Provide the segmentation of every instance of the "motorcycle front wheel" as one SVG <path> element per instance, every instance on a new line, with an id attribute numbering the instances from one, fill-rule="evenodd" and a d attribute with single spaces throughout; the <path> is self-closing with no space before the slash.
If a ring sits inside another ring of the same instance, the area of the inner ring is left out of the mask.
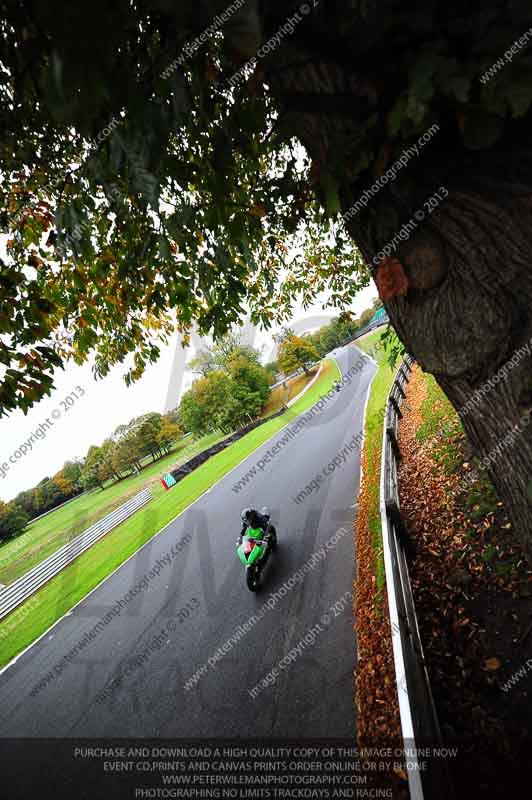
<path id="1" fill-rule="evenodd" d="M 249 590 L 254 592 L 258 590 L 259 584 L 259 578 L 260 574 L 258 568 L 255 566 L 251 566 L 246 569 L 246 580 L 247 586 Z"/>

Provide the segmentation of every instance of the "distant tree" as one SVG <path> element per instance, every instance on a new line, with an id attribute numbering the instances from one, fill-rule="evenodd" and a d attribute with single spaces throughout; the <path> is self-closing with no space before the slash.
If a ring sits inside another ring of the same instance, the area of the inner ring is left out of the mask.
<path id="1" fill-rule="evenodd" d="M 26 526 L 29 520 L 29 516 L 20 505 L 13 501 L 7 504 L 0 501 L 0 539 L 5 540 L 22 532 Z"/>
<path id="2" fill-rule="evenodd" d="M 66 500 L 73 496 L 77 493 L 74 484 L 69 479 L 65 477 L 62 471 L 61 471 L 55 475 L 53 479 L 53 482 L 59 491 L 61 495 L 61 500 Z"/>
<path id="3" fill-rule="evenodd" d="M 316 345 L 316 348 L 322 357 L 332 350 L 342 341 L 342 337 L 338 330 L 338 326 L 333 323 L 321 327 L 317 333 L 317 337 L 318 341 Z M 310 343 L 314 343 L 312 339 Z"/>
<path id="4" fill-rule="evenodd" d="M 373 309 L 366 309 L 368 310 L 363 311 L 359 319 L 359 327 L 363 327 L 368 324 L 371 319 L 375 313 Z"/>
<path id="5" fill-rule="evenodd" d="M 264 367 L 269 376 L 269 380 L 270 384 L 274 383 L 276 381 L 277 375 L 280 371 L 279 362 L 277 360 L 266 363 Z"/>
<path id="6" fill-rule="evenodd" d="M 178 407 L 168 412 L 163 418 L 179 426 L 181 422 L 180 418 L 179 409 Z"/>
<path id="7" fill-rule="evenodd" d="M 98 476 L 102 483 L 109 480 L 119 480 L 123 477 L 120 472 L 116 470 L 113 464 L 113 454 L 116 447 L 116 443 L 113 439 L 109 438 L 102 443 L 100 450 L 100 456 L 97 468 Z"/>
<path id="8" fill-rule="evenodd" d="M 187 432 L 190 431 L 197 434 L 210 429 L 209 416 L 204 404 L 201 400 L 201 396 L 198 385 L 202 380 L 207 380 L 207 378 L 203 378 L 193 382 L 192 388 L 185 392 L 182 396 L 179 409 L 183 427 Z"/>
<path id="9" fill-rule="evenodd" d="M 195 381 L 191 389 L 183 395 L 181 406 L 182 417 L 188 429 L 196 433 L 204 433 L 217 426 L 223 431 L 230 430 L 231 426 L 228 422 L 227 415 L 228 409 L 232 409 L 230 417 L 234 417 L 234 398 L 235 388 L 234 381 L 224 372 L 220 370 L 211 373 L 206 377 Z"/>
<path id="10" fill-rule="evenodd" d="M 261 364 L 259 351 L 248 345 L 241 344 L 238 334 L 231 333 L 207 351 L 203 351 L 200 362 L 196 366 L 203 376 L 194 382 L 192 388 L 183 395 L 178 412 L 179 425 L 185 430 L 203 434 L 216 426 L 223 431 L 233 430 L 259 413 L 268 397 L 272 376 Z"/>
<path id="11" fill-rule="evenodd" d="M 89 448 L 81 473 L 81 481 L 82 485 L 85 490 L 98 487 L 103 488 L 104 481 L 100 476 L 99 471 L 104 458 L 100 447 L 94 445 Z"/>
<path id="12" fill-rule="evenodd" d="M 21 508 L 28 516 L 29 520 L 38 515 L 35 504 L 36 502 L 36 493 L 34 488 L 27 490 L 19 493 L 14 500 L 15 504 Z"/>
<path id="13" fill-rule="evenodd" d="M 70 481 L 74 487 L 80 488 L 81 484 L 80 483 L 81 474 L 83 466 L 83 462 L 80 458 L 75 460 L 67 461 L 63 466 L 61 472 L 64 478 Z"/>
<path id="14" fill-rule="evenodd" d="M 134 418 L 127 423 L 121 423 L 114 431 L 111 437 L 112 441 L 116 441 L 129 432 L 131 426 L 134 421 Z"/>
<path id="15" fill-rule="evenodd" d="M 211 352 L 212 352 L 214 363 L 218 369 L 226 369 L 228 363 L 236 354 L 236 352 L 244 347 L 241 342 L 241 336 L 239 331 L 231 331 L 213 345 Z"/>
<path id="16" fill-rule="evenodd" d="M 291 328 L 287 326 L 282 326 L 279 331 L 272 336 L 273 340 L 277 345 L 281 345 L 285 340 L 291 338 L 295 336 L 295 332 Z"/>
<path id="17" fill-rule="evenodd" d="M 113 463 L 112 450 L 107 457 L 102 460 L 97 468 L 97 476 L 102 485 L 107 481 L 112 480 L 119 480 L 123 477 L 115 469 Z"/>
<path id="18" fill-rule="evenodd" d="M 182 429 L 173 421 L 167 416 L 163 417 L 163 418 L 159 434 L 159 444 L 162 449 L 167 452 L 171 449 L 172 444 L 182 437 L 183 433 Z"/>
<path id="19" fill-rule="evenodd" d="M 319 353 L 312 343 L 298 336 L 292 335 L 286 338 L 280 343 L 278 361 L 286 375 L 302 367 L 306 374 L 308 374 L 308 364 L 313 361 L 319 359 Z"/>
<path id="20" fill-rule="evenodd" d="M 342 341 L 351 336 L 355 333 L 358 327 L 356 319 L 350 311 L 341 313 L 338 318 L 332 320 L 332 324 L 338 332 L 339 340 Z"/>
<path id="21" fill-rule="evenodd" d="M 61 485 L 58 485 L 53 479 L 49 478 L 39 484 L 36 488 L 35 508 L 38 513 L 42 514 L 60 504 L 64 498 L 62 491 Z"/>
<path id="22" fill-rule="evenodd" d="M 154 462 L 157 458 L 163 456 L 160 443 L 160 435 L 162 424 L 162 418 L 160 414 L 153 414 L 146 415 L 138 420 L 133 429 L 137 448 L 142 457 L 147 455 L 151 455 Z"/>
<path id="23" fill-rule="evenodd" d="M 203 388 L 203 395 L 202 399 L 205 409 L 205 418 L 207 423 L 204 430 L 208 430 L 212 423 L 223 432 L 228 432 L 237 425 L 234 421 L 237 415 L 236 410 L 237 401 L 235 395 L 235 387 L 234 382 L 224 371 L 217 371 L 211 375 Z"/>
<path id="24" fill-rule="evenodd" d="M 240 353 L 230 361 L 229 368 L 229 375 L 239 387 L 243 387 L 250 392 L 255 392 L 259 394 L 262 400 L 263 405 L 269 395 L 269 375 L 265 368 L 261 365 L 249 359 L 246 355 Z"/>
<path id="25" fill-rule="evenodd" d="M 230 332 L 219 341 L 208 348 L 204 348 L 189 362 L 188 367 L 194 372 L 204 377 L 214 371 L 221 370 L 228 371 L 231 360 L 239 356 L 242 356 L 255 363 L 260 365 L 260 354 L 256 349 L 249 345 L 242 344 L 239 332 Z"/>
<path id="26" fill-rule="evenodd" d="M 257 407 L 257 402 L 253 395 L 246 396 L 245 389 L 237 396 L 236 387 L 234 391 L 226 396 L 224 405 L 217 409 L 216 416 L 216 427 L 226 433 L 241 427 L 250 421 L 250 416 L 253 416 Z M 259 402 L 258 411 L 263 406 Z"/>
<path id="27" fill-rule="evenodd" d="M 102 489 L 104 488 L 103 481 L 100 477 L 97 469 L 93 467 L 94 468 L 84 468 L 81 478 L 81 483 L 84 490 L 85 491 L 98 487 Z"/>
<path id="28" fill-rule="evenodd" d="M 198 351 L 194 358 L 191 359 L 187 364 L 188 369 L 195 373 L 205 377 L 211 372 L 217 369 L 211 349 L 203 349 Z"/>
<path id="29" fill-rule="evenodd" d="M 138 438 L 131 431 L 120 438 L 116 443 L 112 456 L 112 464 L 115 471 L 120 473 L 124 471 L 128 471 L 132 473 L 136 471 L 140 471 L 142 467 L 140 461 L 143 455 Z"/>
<path id="30" fill-rule="evenodd" d="M 258 415 L 262 409 L 270 393 L 270 376 L 264 367 L 249 360 L 243 355 L 239 355 L 230 362 L 230 376 L 234 383 L 232 398 L 237 402 L 231 403 L 231 412 L 226 415 L 226 419 L 230 421 L 230 427 L 236 427 L 247 422 Z"/>

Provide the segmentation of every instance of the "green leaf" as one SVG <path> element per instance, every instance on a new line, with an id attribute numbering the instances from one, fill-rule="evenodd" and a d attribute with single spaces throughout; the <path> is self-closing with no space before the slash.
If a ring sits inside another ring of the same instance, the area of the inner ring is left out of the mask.
<path id="1" fill-rule="evenodd" d="M 86 288 L 86 283 L 85 281 L 79 273 L 78 273 L 76 269 L 72 274 L 73 280 L 78 289 L 83 290 Z"/>
<path id="2" fill-rule="evenodd" d="M 169 243 L 165 236 L 161 235 L 158 240 L 159 252 L 160 255 L 163 260 L 171 259 L 172 255 L 172 251 Z"/>

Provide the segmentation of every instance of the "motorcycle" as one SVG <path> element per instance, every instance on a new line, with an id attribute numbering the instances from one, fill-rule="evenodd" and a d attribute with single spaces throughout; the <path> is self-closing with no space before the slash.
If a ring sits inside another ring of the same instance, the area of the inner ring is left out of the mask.
<path id="1" fill-rule="evenodd" d="M 269 523 L 270 514 L 263 514 L 268 523 L 266 531 L 263 538 L 259 538 L 253 535 L 244 534 L 242 538 L 242 542 L 237 541 L 237 553 L 241 561 L 246 566 L 246 584 L 250 591 L 257 591 L 259 587 L 261 574 L 265 567 L 271 553 L 277 546 L 277 536 L 275 528 Z"/>

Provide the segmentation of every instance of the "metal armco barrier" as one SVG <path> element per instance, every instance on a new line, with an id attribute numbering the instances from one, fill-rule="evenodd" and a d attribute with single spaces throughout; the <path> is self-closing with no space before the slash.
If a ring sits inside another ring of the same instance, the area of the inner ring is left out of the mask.
<path id="1" fill-rule="evenodd" d="M 273 384 L 269 387 L 270 391 L 274 389 L 304 372 L 303 366 L 292 373 L 279 380 Z M 320 362 L 318 361 L 314 361 L 316 362 L 311 362 L 307 365 L 307 369 L 310 370 Z"/>
<path id="2" fill-rule="evenodd" d="M 130 500 L 100 520 L 39 564 L 34 567 L 9 586 L 0 591 L 0 619 L 4 618 L 88 549 L 97 541 L 151 500 L 151 490 L 147 487 Z"/>
<path id="3" fill-rule="evenodd" d="M 397 471 L 400 454 L 398 443 L 399 421 L 402 415 L 400 408 L 413 363 L 411 357 L 407 355 L 399 368 L 389 394 L 384 417 L 381 470 L 380 505 L 387 592 L 396 678 L 403 740 L 410 764 L 415 764 L 414 768 L 407 770 L 411 800 L 454 800 L 455 795 L 448 767 L 444 760 L 432 758 L 426 761 L 415 753 L 421 749 L 444 747 L 431 690 L 419 632 L 413 596 L 409 576 L 407 559 L 414 551 L 401 515 Z M 420 765 L 424 760 L 427 768 L 423 770 Z"/>
<path id="4" fill-rule="evenodd" d="M 347 338 L 337 345 L 335 349 L 341 347 L 345 346 L 363 336 L 367 333 L 389 323 L 389 318 L 384 320 L 378 320 L 365 326 L 357 331 L 354 335 Z"/>

